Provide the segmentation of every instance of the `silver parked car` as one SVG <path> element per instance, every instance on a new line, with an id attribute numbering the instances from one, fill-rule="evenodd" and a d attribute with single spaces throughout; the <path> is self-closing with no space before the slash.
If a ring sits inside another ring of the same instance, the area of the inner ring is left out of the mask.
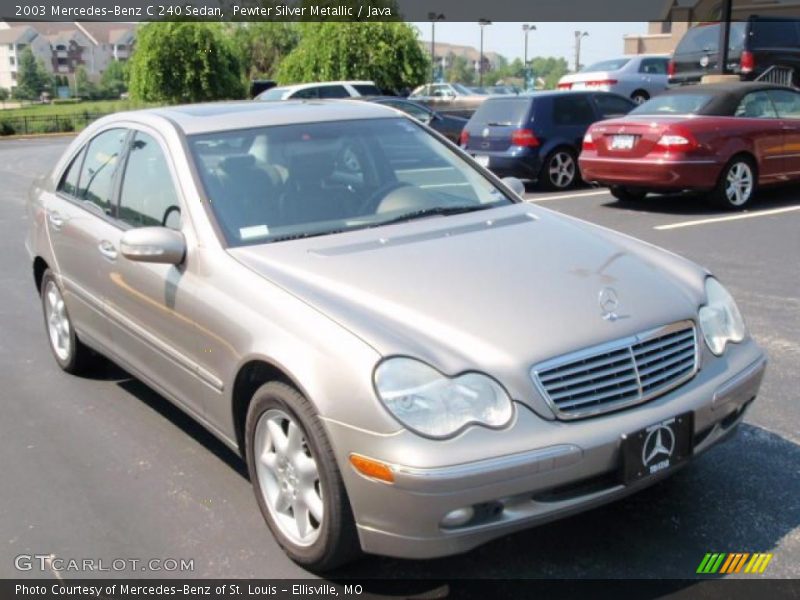
<path id="1" fill-rule="evenodd" d="M 732 433 L 758 393 L 766 357 L 748 334 L 733 298 L 708 271 L 670 253 L 623 235 L 520 201 L 518 180 L 502 182 L 429 128 L 384 106 L 354 101 L 306 102 L 209 104 L 121 113 L 99 120 L 84 130 L 30 193 L 27 243 L 49 342 L 59 367 L 72 373 L 88 368 L 99 353 L 120 364 L 194 417 L 246 460 L 259 506 L 272 532 L 291 558 L 312 569 L 326 570 L 364 551 L 407 558 L 429 558 L 463 552 L 493 538 L 615 500 L 660 480 Z"/>
<path id="2" fill-rule="evenodd" d="M 613 92 L 630 98 L 638 104 L 642 103 L 664 91 L 668 86 L 668 71 L 669 55 L 639 55 L 602 61 L 591 65 L 576 73 L 563 76 L 558 82 L 558 89 L 575 90 L 589 89 Z"/>

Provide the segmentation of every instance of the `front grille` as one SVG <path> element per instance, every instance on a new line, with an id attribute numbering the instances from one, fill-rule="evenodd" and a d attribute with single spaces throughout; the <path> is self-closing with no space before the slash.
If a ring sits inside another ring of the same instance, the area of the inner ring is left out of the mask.
<path id="1" fill-rule="evenodd" d="M 623 339 L 566 355 L 535 366 L 532 370 L 533 380 L 558 417 L 564 419 L 580 418 L 607 412 L 643 402 L 664 393 L 689 379 L 696 373 L 698 361 L 696 331 L 693 321 L 683 321 Z"/>

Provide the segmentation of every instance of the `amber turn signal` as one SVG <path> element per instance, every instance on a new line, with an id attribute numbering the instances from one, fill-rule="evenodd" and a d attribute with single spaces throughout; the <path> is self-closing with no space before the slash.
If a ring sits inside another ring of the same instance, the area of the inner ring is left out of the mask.
<path id="1" fill-rule="evenodd" d="M 350 461 L 357 471 L 366 476 L 389 483 L 394 483 L 394 474 L 389 466 L 381 462 L 355 454 L 350 454 Z"/>

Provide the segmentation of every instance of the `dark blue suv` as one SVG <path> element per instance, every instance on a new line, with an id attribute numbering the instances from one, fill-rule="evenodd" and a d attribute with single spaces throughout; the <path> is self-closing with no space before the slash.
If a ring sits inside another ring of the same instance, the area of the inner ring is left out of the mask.
<path id="1" fill-rule="evenodd" d="M 543 188 L 562 190 L 570 187 L 580 180 L 577 161 L 583 138 L 589 125 L 597 121 L 625 115 L 637 105 L 630 100 L 614 93 L 583 91 L 552 91 L 509 97 L 493 97 L 486 100 L 472 116 L 461 134 L 460 145 L 481 164 L 500 176 L 512 176 L 525 180 L 538 181 Z"/>

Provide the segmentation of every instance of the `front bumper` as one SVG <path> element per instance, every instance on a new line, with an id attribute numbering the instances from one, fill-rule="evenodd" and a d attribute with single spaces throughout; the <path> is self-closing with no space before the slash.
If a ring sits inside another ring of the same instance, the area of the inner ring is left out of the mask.
<path id="1" fill-rule="evenodd" d="M 475 427 L 452 440 L 440 441 L 427 440 L 403 430 L 390 434 L 375 434 L 326 420 L 355 516 L 362 547 L 366 552 L 405 558 L 430 558 L 462 553 L 499 536 L 580 512 L 628 495 L 666 477 L 681 467 L 673 467 L 627 486 L 619 482 L 621 436 L 685 412 L 694 412 L 694 456 L 731 435 L 751 401 L 756 397 L 765 370 L 766 358 L 756 344 L 750 340 L 730 347 L 724 357 L 706 361 L 695 378 L 671 392 L 640 406 L 608 415 L 571 422 L 545 420 L 518 404 L 514 423 L 506 430 L 496 431 Z M 391 484 L 364 477 L 349 465 L 349 453 L 363 454 L 391 465 L 396 480 Z M 446 513 L 470 506 L 475 516 L 463 526 L 445 528 L 441 522 Z"/>
<path id="2" fill-rule="evenodd" d="M 723 166 L 712 160 L 673 159 L 618 159 L 607 157 L 581 156 L 579 161 L 582 177 L 586 182 L 604 185 L 619 185 L 660 191 L 709 190 L 714 188 L 721 172 Z"/>

